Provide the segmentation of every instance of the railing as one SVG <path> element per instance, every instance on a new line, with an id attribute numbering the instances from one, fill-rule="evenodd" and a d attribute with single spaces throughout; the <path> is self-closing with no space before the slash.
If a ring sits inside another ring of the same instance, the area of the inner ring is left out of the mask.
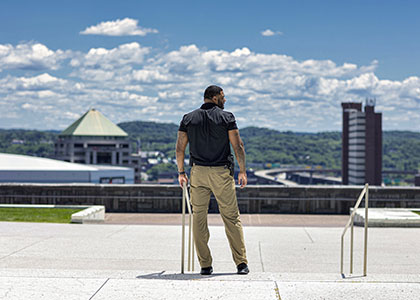
<path id="1" fill-rule="evenodd" d="M 183 186 L 182 205 L 182 235 L 181 258 L 181 274 L 184 274 L 185 247 L 185 206 L 189 207 L 188 208 L 189 218 L 189 226 L 188 247 L 188 271 L 194 271 L 194 239 L 192 234 L 193 220 L 192 221 L 193 215 L 191 209 L 190 200 L 186 183 L 185 182 Z"/>
<path id="2" fill-rule="evenodd" d="M 363 276 L 367 276 L 367 247 L 368 225 L 368 209 L 369 187 L 366 183 L 365 186 L 360 194 L 355 206 L 354 206 L 353 210 L 341 236 L 341 273 L 343 278 L 345 277 L 343 269 L 344 242 L 344 236 L 349 226 L 351 226 L 350 257 L 350 274 L 353 274 L 353 249 L 354 227 L 354 217 L 359 206 L 364 196 L 365 196 L 365 208 L 364 231 L 364 251 L 363 272 Z"/>

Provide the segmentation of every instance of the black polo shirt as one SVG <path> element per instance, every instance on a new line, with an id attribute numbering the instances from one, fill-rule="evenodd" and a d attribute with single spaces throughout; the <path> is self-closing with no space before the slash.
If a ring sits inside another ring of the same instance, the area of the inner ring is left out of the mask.
<path id="1" fill-rule="evenodd" d="M 190 165 L 194 163 L 198 165 L 209 166 L 220 166 L 229 165 L 233 160 L 231 153 L 228 132 L 230 130 L 238 129 L 234 115 L 231 113 L 223 110 L 214 103 L 204 103 L 201 107 L 183 116 L 183 118 L 180 124 L 179 131 L 187 132 L 189 142 L 190 156 Z"/>

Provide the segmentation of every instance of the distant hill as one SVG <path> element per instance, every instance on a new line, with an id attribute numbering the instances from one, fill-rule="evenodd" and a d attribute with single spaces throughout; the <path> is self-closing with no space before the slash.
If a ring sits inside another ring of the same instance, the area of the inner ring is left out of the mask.
<path id="1" fill-rule="evenodd" d="M 175 146 L 177 135 L 178 126 L 172 123 L 160 123 L 152 122 L 136 121 L 131 122 L 127 122 L 119 123 L 118 126 L 128 133 L 132 142 L 140 142 L 140 146 L 142 150 L 147 151 L 154 151 L 158 150 L 164 153 L 170 157 L 175 157 Z"/>
<path id="2" fill-rule="evenodd" d="M 245 145 L 248 161 L 257 163 L 270 162 L 275 162 L 283 164 L 291 164 L 320 165 L 331 168 L 341 168 L 341 132 L 307 133 L 281 132 L 264 128 L 250 127 L 239 130 Z"/>
<path id="3" fill-rule="evenodd" d="M 383 167 L 386 169 L 411 170 L 420 170 L 420 133 L 416 132 L 404 131 L 383 131 Z"/>
<path id="4" fill-rule="evenodd" d="M 241 136 L 245 144 L 248 162 L 261 163 L 320 165 L 329 168 L 341 169 L 341 132 L 302 133 L 298 132 L 281 132 L 266 128 L 248 127 L 240 130 Z M 383 169 L 415 170 L 420 168 L 420 133 L 407 131 L 384 131 L 383 136 Z M 117 124 L 129 134 L 134 148 L 139 140 L 142 150 L 160 150 L 170 157 L 175 157 L 175 145 L 178 126 L 177 124 L 136 121 Z M 49 157 L 54 154 L 54 143 L 59 133 L 58 131 L 43 131 L 12 129 L 0 129 L 0 152 L 25 154 Z"/>
<path id="5" fill-rule="evenodd" d="M 0 129 L 0 152 L 6 153 L 21 154 L 44 157 L 51 157 L 54 153 L 54 143 L 60 131 L 39 131 L 35 130 L 13 129 Z"/>

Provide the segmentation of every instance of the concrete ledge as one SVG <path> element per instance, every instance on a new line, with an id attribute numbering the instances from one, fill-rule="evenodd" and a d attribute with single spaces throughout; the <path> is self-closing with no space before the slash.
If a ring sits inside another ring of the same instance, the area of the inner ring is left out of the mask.
<path id="1" fill-rule="evenodd" d="M 72 214 L 71 221 L 73 223 L 103 223 L 105 218 L 105 207 L 103 206 L 91 206 L 79 212 Z"/>
<path id="2" fill-rule="evenodd" d="M 0 204 L 0 208 L 51 208 L 74 209 L 84 209 L 80 211 L 71 215 L 71 223 L 103 223 L 105 219 L 105 206 L 97 205 L 93 206 L 79 205 L 42 205 L 20 204 Z"/>
<path id="3" fill-rule="evenodd" d="M 420 208 L 369 208 L 368 214 L 368 226 L 371 227 L 420 227 L 420 216 L 412 211 L 420 211 Z M 355 215 L 354 221 L 355 225 L 360 226 L 364 226 L 365 218 L 365 208 L 358 208 Z M 354 210 L 350 209 L 350 213 Z"/>

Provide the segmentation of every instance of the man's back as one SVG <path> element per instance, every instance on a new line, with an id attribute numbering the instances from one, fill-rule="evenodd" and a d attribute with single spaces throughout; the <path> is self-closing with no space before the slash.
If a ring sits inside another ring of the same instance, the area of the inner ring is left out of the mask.
<path id="1" fill-rule="evenodd" d="M 179 129 L 181 131 L 187 132 L 188 138 L 190 145 L 190 158 L 192 163 L 205 166 L 221 166 L 230 164 L 231 160 L 231 155 L 228 131 L 230 130 L 237 129 L 236 121 L 232 113 L 224 111 L 214 103 L 205 103 L 199 108 L 185 115 L 182 120 Z"/>

